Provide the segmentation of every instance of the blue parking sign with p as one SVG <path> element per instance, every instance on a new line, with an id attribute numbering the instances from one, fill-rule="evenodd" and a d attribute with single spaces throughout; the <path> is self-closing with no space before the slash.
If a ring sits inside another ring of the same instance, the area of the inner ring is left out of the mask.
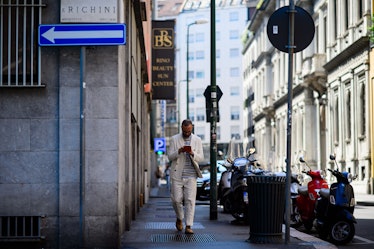
<path id="1" fill-rule="evenodd" d="M 166 139 L 164 138 L 154 138 L 154 150 L 156 153 L 163 152 L 161 153 L 166 153 Z"/>

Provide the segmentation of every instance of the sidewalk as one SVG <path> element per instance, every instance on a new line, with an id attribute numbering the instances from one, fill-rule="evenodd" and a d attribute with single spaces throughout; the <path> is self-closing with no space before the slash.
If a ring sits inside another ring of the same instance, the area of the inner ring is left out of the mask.
<path id="1" fill-rule="evenodd" d="M 189 235 L 176 231 L 175 226 L 175 215 L 171 204 L 168 190 L 163 186 L 161 187 L 152 189 L 149 201 L 141 209 L 131 226 L 131 230 L 125 233 L 122 239 L 121 249 L 145 249 L 162 248 L 167 249 L 184 248 L 193 249 L 197 248 L 212 249 L 224 249 L 229 248 L 244 249 L 263 249 L 267 248 L 276 249 L 283 249 L 287 248 L 296 249 L 336 249 L 336 246 L 310 235 L 302 233 L 292 228 L 290 231 L 290 239 L 287 245 L 284 241 L 284 230 L 283 233 L 283 241 L 275 244 L 259 244 L 251 243 L 246 241 L 249 237 L 249 226 L 235 222 L 233 217 L 229 214 L 224 214 L 221 207 L 218 207 L 218 216 L 217 220 L 210 220 L 210 210 L 209 201 L 196 201 L 195 221 L 193 228 L 195 234 Z"/>
<path id="2" fill-rule="evenodd" d="M 355 193 L 355 195 L 356 205 L 367 206 L 374 206 L 374 195 L 365 194 Z"/>

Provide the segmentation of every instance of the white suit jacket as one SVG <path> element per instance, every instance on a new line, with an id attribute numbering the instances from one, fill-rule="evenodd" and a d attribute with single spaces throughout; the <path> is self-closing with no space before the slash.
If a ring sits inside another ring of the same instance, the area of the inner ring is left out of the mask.
<path id="1" fill-rule="evenodd" d="M 184 167 L 186 158 L 185 153 L 178 154 L 178 149 L 184 146 L 184 141 L 182 133 L 175 135 L 171 138 L 168 156 L 169 161 L 171 161 L 171 165 L 170 176 L 171 179 L 182 179 L 183 167 Z M 203 161 L 204 157 L 202 144 L 201 139 L 197 135 L 191 134 L 191 140 L 190 144 L 191 148 L 194 153 L 194 159 L 197 163 Z"/>

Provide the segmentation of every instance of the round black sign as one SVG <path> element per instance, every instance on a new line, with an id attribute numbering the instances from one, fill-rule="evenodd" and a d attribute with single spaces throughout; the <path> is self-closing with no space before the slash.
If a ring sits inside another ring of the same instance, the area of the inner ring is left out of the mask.
<path id="1" fill-rule="evenodd" d="M 285 52 L 289 52 L 288 48 L 289 42 L 289 6 L 285 6 L 275 11 L 270 17 L 267 26 L 267 34 L 269 39 L 273 46 L 281 51 Z M 310 44 L 313 39 L 315 31 L 314 21 L 313 20 L 309 13 L 302 8 L 295 5 L 294 26 L 294 52 L 299 52 L 306 48 Z"/>

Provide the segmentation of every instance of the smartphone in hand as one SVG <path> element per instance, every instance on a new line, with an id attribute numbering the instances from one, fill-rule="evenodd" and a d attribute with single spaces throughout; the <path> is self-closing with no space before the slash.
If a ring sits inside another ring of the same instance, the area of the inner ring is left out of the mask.
<path id="1" fill-rule="evenodd" d="M 186 152 L 190 153 L 191 151 L 191 146 L 184 146 L 183 149 L 184 147 L 184 152 Z"/>

